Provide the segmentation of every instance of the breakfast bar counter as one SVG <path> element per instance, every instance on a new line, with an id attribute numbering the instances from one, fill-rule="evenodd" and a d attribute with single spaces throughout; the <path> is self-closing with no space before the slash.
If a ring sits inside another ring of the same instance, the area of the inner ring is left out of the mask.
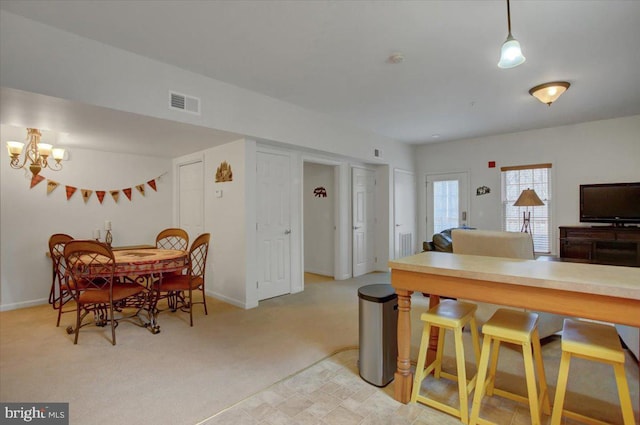
<path id="1" fill-rule="evenodd" d="M 398 295 L 398 367 L 395 376 L 395 399 L 404 403 L 409 402 L 413 378 L 410 369 L 410 345 L 411 325 L 410 320 L 411 296 L 414 291 L 430 295 L 430 306 L 437 305 L 440 296 L 460 298 L 584 318 L 640 327 L 640 268 L 577 263 L 525 260 L 434 252 L 426 252 L 388 262 L 391 269 L 391 283 Z"/>

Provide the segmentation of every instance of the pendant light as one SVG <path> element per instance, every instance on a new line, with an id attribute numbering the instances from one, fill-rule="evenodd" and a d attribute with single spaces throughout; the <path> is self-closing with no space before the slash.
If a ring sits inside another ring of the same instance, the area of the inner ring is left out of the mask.
<path id="1" fill-rule="evenodd" d="M 523 56 L 519 42 L 513 37 L 511 33 L 510 10 L 510 5 L 509 0 L 507 0 L 508 30 L 508 35 L 506 41 L 502 44 L 500 60 L 498 64 L 498 68 L 506 69 L 513 68 L 525 62 L 526 58 Z"/>

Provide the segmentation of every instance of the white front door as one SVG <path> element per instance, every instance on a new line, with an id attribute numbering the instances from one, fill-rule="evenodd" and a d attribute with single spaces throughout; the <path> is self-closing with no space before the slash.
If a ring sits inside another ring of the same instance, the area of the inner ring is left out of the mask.
<path id="1" fill-rule="evenodd" d="M 257 159 L 257 256 L 259 270 L 258 283 L 258 299 L 261 300 L 291 293 L 290 246 L 290 201 L 291 197 L 290 184 L 290 158 L 286 155 L 261 152 L 257 152 Z"/>
<path id="2" fill-rule="evenodd" d="M 178 182 L 179 180 L 178 197 L 179 212 L 178 217 L 179 227 L 187 231 L 190 242 L 194 240 L 204 232 L 204 188 L 203 165 L 202 161 L 199 161 L 178 165 Z"/>
<path id="3" fill-rule="evenodd" d="M 461 173 L 452 173 L 432 175 L 427 175 L 427 231 L 426 240 L 431 240 L 433 234 L 451 228 L 465 226 L 468 224 L 468 175 L 465 171 Z"/>
<path id="4" fill-rule="evenodd" d="M 370 170 L 354 167 L 352 170 L 352 206 L 353 216 L 352 220 L 353 226 L 353 276 L 355 277 L 374 271 L 374 232 L 375 218 L 374 205 L 375 173 Z"/>
<path id="5" fill-rule="evenodd" d="M 409 256 L 415 254 L 416 226 L 416 181 L 414 173 L 396 169 L 394 172 L 394 219 L 395 223 L 394 234 L 394 258 L 399 258 Z"/>

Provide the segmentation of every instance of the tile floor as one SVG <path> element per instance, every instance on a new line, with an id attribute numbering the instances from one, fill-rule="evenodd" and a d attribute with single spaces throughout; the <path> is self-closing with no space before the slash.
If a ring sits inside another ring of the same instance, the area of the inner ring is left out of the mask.
<path id="1" fill-rule="evenodd" d="M 457 425 L 461 423 L 457 418 L 419 404 L 401 404 L 393 399 L 393 384 L 381 389 L 367 383 L 359 377 L 357 368 L 358 350 L 352 349 L 340 352 L 290 377 L 214 416 L 200 423 L 207 425 L 375 425 Z M 506 425 L 531 424 L 527 407 L 498 397 L 490 397 L 483 402 L 481 417 Z M 453 394 L 457 391 L 454 384 L 446 380 L 441 380 L 429 385 L 428 389 L 443 395 Z M 544 416 L 543 423 L 548 424 L 550 417 Z M 569 420 L 565 420 L 564 424 L 574 424 Z"/>

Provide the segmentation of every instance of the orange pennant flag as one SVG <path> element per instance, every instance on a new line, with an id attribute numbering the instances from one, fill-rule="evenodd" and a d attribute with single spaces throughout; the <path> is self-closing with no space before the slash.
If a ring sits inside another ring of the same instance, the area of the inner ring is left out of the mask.
<path id="1" fill-rule="evenodd" d="M 67 200 L 68 200 L 71 198 L 76 191 L 77 189 L 76 187 L 68 186 L 68 185 L 64 187 L 66 188 Z"/>
<path id="2" fill-rule="evenodd" d="M 106 192 L 104 191 L 96 191 L 96 195 L 101 205 L 103 202 L 103 200 L 105 196 Z"/>
<path id="3" fill-rule="evenodd" d="M 59 186 L 59 183 L 51 180 L 48 180 L 47 183 L 47 194 L 49 194 Z"/>
<path id="4" fill-rule="evenodd" d="M 45 180 L 45 178 L 39 175 L 34 175 L 31 180 L 31 183 L 30 188 L 32 188 L 44 180 Z"/>
<path id="5" fill-rule="evenodd" d="M 126 189 L 122 189 L 122 190 L 130 201 L 131 201 L 132 189 L 130 188 L 124 188 Z"/>
<path id="6" fill-rule="evenodd" d="M 147 184 L 155 191 L 157 191 L 156 183 L 155 179 L 153 179 L 147 182 Z"/>
<path id="7" fill-rule="evenodd" d="M 140 193 L 143 196 L 145 196 L 145 189 L 143 184 L 139 184 L 141 185 L 137 185 L 136 188 Z"/>
<path id="8" fill-rule="evenodd" d="M 85 189 L 81 189 L 82 196 L 86 205 L 91 196 L 93 192 L 92 190 Z"/>
<path id="9" fill-rule="evenodd" d="M 119 197 L 119 191 L 117 190 L 111 190 L 110 193 L 115 202 L 118 203 Z"/>

